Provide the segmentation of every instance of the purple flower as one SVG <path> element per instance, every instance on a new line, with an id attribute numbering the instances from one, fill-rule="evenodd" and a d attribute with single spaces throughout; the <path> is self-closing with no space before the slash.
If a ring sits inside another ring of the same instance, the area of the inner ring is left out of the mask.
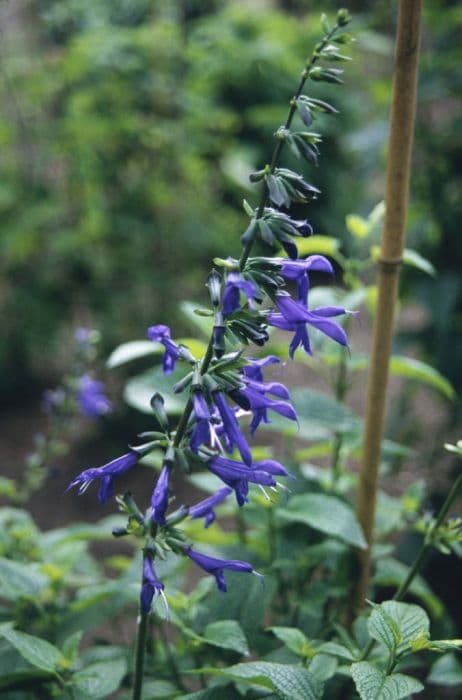
<path id="1" fill-rule="evenodd" d="M 231 452 L 236 445 L 244 462 L 249 466 L 252 462 L 252 457 L 250 449 L 246 440 L 240 429 L 236 416 L 234 412 L 227 403 L 223 393 L 216 390 L 213 394 L 214 401 L 220 415 L 223 424 L 222 428 L 222 432 L 227 442 L 227 449 Z"/>
<path id="2" fill-rule="evenodd" d="M 67 490 L 75 486 L 79 485 L 79 495 L 85 492 L 91 483 L 95 480 L 100 479 L 100 484 L 98 495 L 98 500 L 103 503 L 112 496 L 113 482 L 116 477 L 124 473 L 134 466 L 140 458 L 140 455 L 134 451 L 132 451 L 117 458 L 101 467 L 88 469 L 79 474 L 70 484 Z"/>
<path id="3" fill-rule="evenodd" d="M 169 466 L 164 465 L 159 476 L 152 494 L 151 500 L 152 514 L 152 519 L 161 526 L 165 526 L 165 515 L 168 507 L 169 493 L 169 482 L 170 470 Z"/>
<path id="4" fill-rule="evenodd" d="M 329 318 L 348 313 L 343 307 L 323 307 L 310 311 L 300 302 L 295 301 L 288 294 L 280 293 L 276 296 L 276 301 L 279 312 L 274 312 L 268 315 L 268 323 L 283 330 L 294 331 L 294 336 L 289 347 L 289 354 L 292 359 L 297 348 L 301 345 L 308 354 L 312 354 L 307 328 L 307 324 L 311 325 L 340 344 L 348 347 L 348 342 L 346 334 L 342 327 Z"/>
<path id="5" fill-rule="evenodd" d="M 163 356 L 163 370 L 165 374 L 169 374 L 173 372 L 176 360 L 180 357 L 180 348 L 171 339 L 171 332 L 168 326 L 164 325 L 156 325 L 148 328 L 147 335 L 152 341 L 161 343 L 165 348 L 165 352 Z"/>
<path id="6" fill-rule="evenodd" d="M 194 506 L 189 508 L 189 516 L 194 519 L 205 517 L 205 528 L 207 528 L 215 521 L 216 517 L 214 510 L 214 508 L 225 500 L 230 493 L 232 493 L 232 489 L 228 487 L 224 487 L 211 496 L 201 501 Z"/>
<path id="7" fill-rule="evenodd" d="M 279 476 L 287 477 L 289 475 L 285 468 L 279 463 L 271 459 L 257 461 L 250 467 L 238 461 L 220 456 L 215 456 L 208 463 L 209 470 L 217 476 L 226 484 L 234 490 L 238 504 L 242 507 L 248 500 L 248 495 L 249 483 L 254 483 L 263 486 L 276 487 L 278 484 L 274 477 Z"/>
<path id="8" fill-rule="evenodd" d="M 213 446 L 218 443 L 218 439 L 215 426 L 219 421 L 217 417 L 213 415 L 203 395 L 200 391 L 195 391 L 193 395 L 193 401 L 195 425 L 190 440 L 190 447 L 196 453 L 202 444 Z"/>
<path id="9" fill-rule="evenodd" d="M 308 272 L 311 271 L 325 272 L 331 274 L 335 273 L 331 264 L 325 257 L 318 255 L 313 255 L 303 260 L 288 260 L 281 258 L 276 258 L 274 261 L 281 265 L 281 269 L 280 274 L 287 279 L 295 280 L 297 285 L 298 300 L 306 306 L 309 287 L 309 281 Z"/>
<path id="10" fill-rule="evenodd" d="M 196 551 L 190 547 L 185 550 L 185 554 L 201 568 L 206 572 L 213 575 L 215 577 L 219 590 L 223 592 L 227 591 L 226 581 L 224 575 L 224 570 L 228 570 L 257 574 L 249 563 L 238 560 L 224 560 L 209 556 Z"/>
<path id="11" fill-rule="evenodd" d="M 264 358 L 257 359 L 255 358 L 246 358 L 249 364 L 243 367 L 242 371 L 245 375 L 251 379 L 262 382 L 265 380 L 263 375 L 262 368 L 267 366 L 271 364 L 280 363 L 280 359 L 276 356 L 271 356 L 271 355 Z"/>
<path id="12" fill-rule="evenodd" d="M 66 399 L 66 395 L 63 388 L 59 387 L 60 388 L 46 390 L 43 395 L 41 406 L 42 410 L 47 414 L 51 413 L 63 405 Z"/>
<path id="13" fill-rule="evenodd" d="M 270 422 L 267 415 L 267 410 L 270 409 L 290 420 L 297 421 L 297 415 L 294 408 L 286 401 L 279 401 L 271 398 L 265 394 L 271 394 L 280 398 L 290 398 L 288 391 L 284 385 L 273 382 L 269 383 L 259 382 L 247 378 L 245 388 L 236 390 L 231 393 L 232 398 L 245 410 L 250 409 L 253 415 L 250 427 L 250 433 L 253 435 L 261 422 L 268 423 Z"/>
<path id="14" fill-rule="evenodd" d="M 157 577 L 155 572 L 152 552 L 148 550 L 143 553 L 143 579 L 140 597 L 140 603 L 142 611 L 147 614 L 150 611 L 153 597 L 159 595 L 163 596 L 164 585 Z"/>
<path id="15" fill-rule="evenodd" d="M 92 418 L 96 418 L 107 413 L 111 410 L 111 403 L 104 394 L 104 386 L 103 382 L 97 381 L 87 375 L 83 375 L 79 380 L 77 395 L 77 399 L 81 412 L 85 415 Z"/>
<path id="16" fill-rule="evenodd" d="M 228 315 L 240 308 L 240 299 L 239 294 L 241 290 L 244 293 L 248 300 L 254 299 L 258 292 L 257 288 L 254 283 L 244 278 L 236 272 L 232 272 L 227 276 L 223 299 L 223 311 L 224 315 Z"/>

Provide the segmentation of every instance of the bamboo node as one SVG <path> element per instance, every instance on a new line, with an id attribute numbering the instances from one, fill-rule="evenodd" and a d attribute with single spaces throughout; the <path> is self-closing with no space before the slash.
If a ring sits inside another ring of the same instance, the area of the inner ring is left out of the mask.
<path id="1" fill-rule="evenodd" d="M 401 266 L 402 262 L 402 257 L 392 259 L 385 259 L 379 258 L 377 263 L 381 271 L 387 273 L 392 274 Z"/>

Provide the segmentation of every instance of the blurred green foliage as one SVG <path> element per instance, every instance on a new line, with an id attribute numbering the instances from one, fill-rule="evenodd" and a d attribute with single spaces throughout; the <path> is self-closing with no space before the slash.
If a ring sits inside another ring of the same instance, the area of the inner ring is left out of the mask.
<path id="1" fill-rule="evenodd" d="M 215 12 L 198 15 L 191 4 L 189 16 L 181 3 L 139 2 L 42 2 L 33 3 L 34 15 L 11 29 L 3 51 L 0 95 L 1 185 L 0 191 L 3 289 L 0 297 L 6 332 L 1 348 L 2 381 L 8 385 L 19 368 L 27 375 L 40 358 L 42 373 L 44 349 L 55 352 L 73 323 L 90 320 L 101 328 L 108 348 L 126 337 L 142 336 L 147 324 L 168 318 L 179 300 L 195 288 L 211 255 L 234 250 L 245 224 L 239 205 L 248 188 L 247 173 L 265 157 L 262 146 L 282 116 L 307 45 L 318 30 L 318 21 L 300 20 L 282 13 L 224 3 Z M 342 159 L 337 146 L 330 144 L 332 165 Z M 329 200 L 327 196 L 318 213 L 327 217 Z M 319 180 L 332 178 L 335 167 L 328 173 L 321 171 Z M 336 199 L 339 189 L 326 187 Z"/>
<path id="2" fill-rule="evenodd" d="M 5 4 L 0 55 L 0 310 L 4 331 L 0 345 L 1 385 L 10 390 L 55 368 L 60 346 L 69 337 L 71 327 L 83 322 L 101 328 L 107 352 L 124 339 L 142 336 L 151 322 L 173 321 L 179 299 L 198 294 L 211 256 L 235 252 L 245 223 L 240 204 L 244 196 L 252 200 L 247 177 L 250 170 L 265 163 L 268 139 L 283 116 L 300 64 L 319 27 L 319 11 L 335 9 L 339 3 L 299 0 L 250 3 L 142 0 L 37 0 L 27 3 Z M 461 20 L 460 6 L 448 0 L 426 2 L 410 233 L 410 244 L 431 258 L 440 273 L 435 288 L 408 274 L 404 279 L 405 289 L 419 292 L 430 310 L 429 295 L 438 299 L 438 313 L 430 314 L 425 332 L 428 352 L 457 386 L 457 361 L 461 349 L 453 339 L 462 297 L 457 221 L 459 207 L 460 91 L 458 28 Z M 312 220 L 318 232 L 342 237 L 344 217 L 355 210 L 365 215 L 382 196 L 396 3 L 351 1 L 361 58 L 353 62 L 346 86 L 333 97 L 343 119 L 323 121 L 319 129 L 326 135 L 319 169 L 309 175 L 324 193 L 312 210 L 295 212 Z M 316 96 L 331 100 L 330 87 L 322 86 Z"/>

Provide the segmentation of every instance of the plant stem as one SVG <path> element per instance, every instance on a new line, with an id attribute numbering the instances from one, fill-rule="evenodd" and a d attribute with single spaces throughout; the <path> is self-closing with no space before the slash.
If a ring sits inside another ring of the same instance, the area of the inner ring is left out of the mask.
<path id="1" fill-rule="evenodd" d="M 148 621 L 148 614 L 146 613 L 140 608 L 140 613 L 138 621 L 138 625 L 136 647 L 135 668 L 135 672 L 132 697 L 132 700 L 141 700 L 141 696 L 143 681 L 144 660 L 145 656 Z"/>
<path id="2" fill-rule="evenodd" d="M 314 66 L 322 51 L 339 29 L 337 23 L 325 36 L 311 57 L 302 73 L 298 87 L 295 94 L 290 102 L 290 106 L 286 121 L 284 125 L 284 129 L 289 129 L 297 108 L 296 101 L 301 94 L 309 74 L 310 69 Z M 270 171 L 273 172 L 276 166 L 284 144 L 284 140 L 279 139 L 274 148 L 270 164 Z M 248 259 L 255 239 L 251 239 L 244 246 L 239 262 L 239 270 L 243 270 Z M 255 218 L 261 218 L 268 200 L 268 188 L 265 183 Z"/>
<path id="3" fill-rule="evenodd" d="M 386 210 L 379 262 L 378 293 L 378 305 L 374 324 L 373 345 L 368 383 L 364 438 L 358 494 L 357 513 L 368 547 L 360 555 L 360 573 L 356 588 L 354 599 L 357 608 L 364 606 L 370 576 L 370 554 L 372 545 L 376 498 L 388 379 L 388 369 L 393 333 L 394 309 L 397 296 L 399 271 L 404 245 L 410 170 L 410 160 L 415 113 L 416 91 L 422 0 L 400 0 L 396 46 L 396 67 L 394 76 L 385 200 Z"/>
<path id="4" fill-rule="evenodd" d="M 441 508 L 435 521 L 424 540 L 424 541 L 406 577 L 397 590 L 392 599 L 392 600 L 399 601 L 403 600 L 413 581 L 420 571 L 423 563 L 428 553 L 433 547 L 433 540 L 432 536 L 443 523 L 455 499 L 462 484 L 462 470 L 453 484 Z M 374 645 L 374 640 L 371 640 L 366 647 L 361 657 L 361 660 L 367 659 Z"/>

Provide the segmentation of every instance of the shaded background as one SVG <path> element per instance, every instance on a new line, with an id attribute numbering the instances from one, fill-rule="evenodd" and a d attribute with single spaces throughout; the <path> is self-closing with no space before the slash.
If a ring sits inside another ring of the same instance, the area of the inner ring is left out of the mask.
<path id="1" fill-rule="evenodd" d="M 203 285 L 213 255 L 235 255 L 247 220 L 240 205 L 244 196 L 252 199 L 247 173 L 267 160 L 274 128 L 282 121 L 301 65 L 319 36 L 319 13 L 338 10 L 337 2 L 202 1 L 104 0 L 2 0 L 0 7 L 0 309 L 0 389 L 2 397 L 2 468 L 10 475 L 21 470 L 35 433 L 45 423 L 39 407 L 44 388 L 55 385 L 69 366 L 75 328 L 83 325 L 101 330 L 103 358 L 120 342 L 144 336 L 147 325 L 160 322 L 175 326 L 177 336 L 190 330 L 177 305 L 184 299 L 204 300 Z M 433 363 L 460 392 L 462 278 L 459 224 L 461 217 L 461 109 L 462 9 L 456 1 L 432 0 L 425 3 L 425 10 L 408 243 L 437 266 L 436 280 L 406 268 L 402 277 L 403 310 L 397 346 Z M 324 137 L 321 162 L 311 179 L 324 193 L 308 213 L 316 231 L 341 238 L 347 254 L 350 243 L 344 223 L 348 213 L 366 214 L 382 199 L 391 79 L 396 2 L 349 2 L 356 39 L 343 88 L 312 85 L 312 94 L 334 102 L 341 112 L 340 117 L 318 121 Z M 43 493 L 57 501 L 76 463 L 99 464 L 125 446 L 127 437 L 145 426 L 142 419 L 122 406 L 96 426 L 84 425 L 73 437 L 75 450 L 65 474 L 66 459 L 51 466 L 48 482 L 30 505 L 44 526 L 62 523 L 63 511 L 43 506 Z M 425 449 L 427 470 L 412 473 L 410 479 L 437 473 L 439 464 L 431 460 L 445 438 L 456 433 L 461 406 L 428 402 L 423 410 L 407 395 L 396 404 L 389 421 L 414 448 Z M 82 499 L 74 499 L 69 519 L 91 507 Z M 444 481 L 434 485 L 433 502 L 437 503 Z M 109 378 L 114 398 L 118 392 L 117 382 Z M 408 416 L 403 436 L 402 413 Z"/>

